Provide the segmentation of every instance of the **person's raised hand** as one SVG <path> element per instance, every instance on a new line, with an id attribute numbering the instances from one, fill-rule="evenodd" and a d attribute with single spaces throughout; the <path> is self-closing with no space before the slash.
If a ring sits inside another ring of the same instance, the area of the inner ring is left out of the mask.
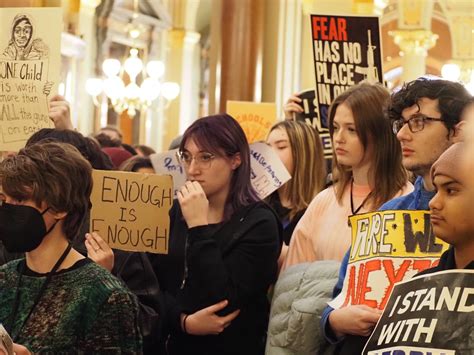
<path id="1" fill-rule="evenodd" d="M 25 346 L 14 343 L 13 346 L 13 353 L 16 355 L 32 355 L 32 354 Z"/>
<path id="2" fill-rule="evenodd" d="M 86 234 L 85 245 L 87 250 L 87 254 L 89 258 L 109 271 L 112 271 L 114 264 L 114 255 L 113 251 L 106 242 L 102 239 L 98 233 L 93 232 Z"/>
<path id="3" fill-rule="evenodd" d="M 288 120 L 295 120 L 295 113 L 300 113 L 304 112 L 302 105 L 301 107 L 302 99 L 297 96 L 298 94 L 296 93 L 292 95 L 291 95 L 283 107 L 285 119 Z"/>
<path id="4" fill-rule="evenodd" d="M 49 111 L 48 113 L 49 117 L 53 122 L 56 129 L 61 130 L 73 130 L 74 128 L 71 120 L 70 113 L 70 107 L 68 103 L 63 96 L 59 95 L 55 95 L 50 99 L 49 104 Z"/>

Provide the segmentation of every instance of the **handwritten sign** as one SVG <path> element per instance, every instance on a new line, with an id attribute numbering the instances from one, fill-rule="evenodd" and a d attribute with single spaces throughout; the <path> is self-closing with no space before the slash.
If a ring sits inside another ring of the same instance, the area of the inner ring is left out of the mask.
<path id="1" fill-rule="evenodd" d="M 284 165 L 271 147 L 264 143 L 258 142 L 250 145 L 251 165 L 251 183 L 261 199 L 264 199 L 288 181 L 291 177 Z"/>
<path id="2" fill-rule="evenodd" d="M 91 199 L 93 204 L 91 212 L 91 230 L 96 232 L 113 248 L 124 250 L 168 254 L 169 227 L 170 222 L 168 212 L 172 205 L 173 195 L 172 177 L 153 174 L 142 174 L 129 172 L 93 170 L 93 177 L 94 184 Z"/>
<path id="3" fill-rule="evenodd" d="M 54 126 L 48 115 L 48 95 L 52 92 L 56 92 L 59 80 L 60 60 L 60 38 L 62 27 L 62 10 L 58 8 L 30 8 L 0 8 L 0 22 L 3 26 L 3 31 L 0 31 L 0 150 L 7 151 L 16 151 L 23 147 L 27 139 L 34 133 L 43 128 Z"/>
<path id="4" fill-rule="evenodd" d="M 474 307 L 473 303 L 474 291 L 474 270 L 448 270 L 417 277 L 410 280 L 398 283 L 394 288 L 386 308 L 363 351 L 363 355 L 401 355 L 406 354 L 419 355 L 423 354 L 438 355 L 472 354 L 474 349 Z"/>
<path id="5" fill-rule="evenodd" d="M 313 44 L 313 56 L 316 80 L 316 97 L 315 102 L 319 120 L 327 116 L 328 107 L 336 97 L 350 87 L 363 80 L 370 82 L 383 82 L 379 23 L 377 17 L 337 16 L 317 15 L 311 15 L 311 25 Z"/>
<path id="6" fill-rule="evenodd" d="M 154 169 L 157 174 L 167 175 L 171 175 L 173 179 L 174 191 L 173 197 L 176 198 L 176 194 L 185 183 L 186 181 L 186 174 L 183 168 L 178 160 L 177 155 L 178 149 L 168 151 L 164 152 L 150 155 L 150 159 Z"/>
<path id="7" fill-rule="evenodd" d="M 338 308 L 353 305 L 364 304 L 374 308 L 384 309 L 395 283 L 412 278 L 416 273 L 436 265 L 441 255 L 449 246 L 434 236 L 430 223 L 430 211 L 410 211 L 398 210 L 396 211 L 381 211 L 348 217 L 352 228 L 352 244 L 348 267 L 342 291 L 334 300 L 329 303 L 331 307 Z"/>
<path id="8" fill-rule="evenodd" d="M 276 105 L 273 103 L 260 103 L 237 101 L 227 101 L 227 113 L 236 119 L 243 129 L 248 140 L 249 144 L 259 141 L 264 141 L 266 138 L 271 127 L 276 122 Z"/>

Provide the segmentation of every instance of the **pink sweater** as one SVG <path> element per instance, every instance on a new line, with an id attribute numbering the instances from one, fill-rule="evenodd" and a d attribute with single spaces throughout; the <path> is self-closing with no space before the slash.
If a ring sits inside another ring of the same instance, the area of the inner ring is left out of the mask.
<path id="1" fill-rule="evenodd" d="M 336 260 L 341 261 L 351 244 L 351 230 L 348 224 L 348 217 L 352 215 L 350 201 L 350 185 L 345 188 L 341 204 L 337 200 L 335 190 L 333 186 L 321 191 L 312 201 L 297 225 L 292 235 L 288 252 L 282 270 L 292 265 L 320 260 Z M 353 185 L 354 209 L 358 208 L 360 204 L 370 192 L 370 186 Z M 413 190 L 412 184 L 408 183 L 395 197 L 408 194 Z M 358 214 L 371 211 L 364 206 L 359 210 Z"/>

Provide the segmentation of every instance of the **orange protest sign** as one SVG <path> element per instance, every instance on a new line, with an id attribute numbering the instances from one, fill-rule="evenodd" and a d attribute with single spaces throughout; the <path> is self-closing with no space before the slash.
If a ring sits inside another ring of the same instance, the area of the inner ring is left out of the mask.
<path id="1" fill-rule="evenodd" d="M 273 103 L 259 103 L 239 101 L 227 101 L 227 113 L 236 119 L 242 127 L 246 135 L 249 144 L 259 141 L 265 140 L 271 127 L 276 122 L 276 105 Z"/>

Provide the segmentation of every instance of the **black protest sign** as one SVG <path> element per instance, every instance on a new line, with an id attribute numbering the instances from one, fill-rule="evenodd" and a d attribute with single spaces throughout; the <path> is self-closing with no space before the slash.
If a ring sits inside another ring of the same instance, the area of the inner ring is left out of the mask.
<path id="1" fill-rule="evenodd" d="M 311 126 L 318 131 L 323 147 L 324 155 L 325 159 L 332 160 L 332 143 L 330 137 L 327 116 L 322 116 L 318 115 L 318 108 L 317 103 L 315 99 L 315 91 L 311 89 L 304 91 L 297 95 L 302 101 L 300 104 L 304 111 L 300 113 L 301 112 L 295 112 L 295 118 L 297 121 L 301 121 Z"/>
<path id="2" fill-rule="evenodd" d="M 379 21 L 377 17 L 337 16 L 321 15 L 311 15 L 311 25 L 313 45 L 313 56 L 316 80 L 316 95 L 315 102 L 319 119 L 326 117 L 329 106 L 334 99 L 350 87 L 363 80 L 370 82 L 383 82 Z"/>
<path id="3" fill-rule="evenodd" d="M 94 183 L 91 197 L 92 203 L 90 228 L 92 232 L 97 232 L 112 248 L 124 250 L 167 254 L 168 250 L 169 228 L 169 213 L 173 200 L 173 184 L 171 175 L 142 174 L 129 172 L 93 170 L 93 177 Z"/>
<path id="4" fill-rule="evenodd" d="M 418 277 L 395 285 L 387 305 L 382 316 L 364 349 L 363 354 L 372 355 L 400 355 L 409 354 L 413 355 L 432 354 L 474 354 L 474 270 L 449 270 Z"/>

